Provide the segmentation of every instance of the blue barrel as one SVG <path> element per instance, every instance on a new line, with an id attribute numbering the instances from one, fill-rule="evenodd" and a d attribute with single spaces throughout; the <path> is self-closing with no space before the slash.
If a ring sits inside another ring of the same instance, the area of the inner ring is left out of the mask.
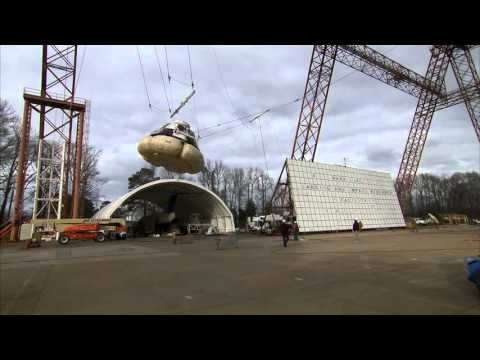
<path id="1" fill-rule="evenodd" d="M 480 258 L 478 257 L 473 257 L 469 256 L 464 258 L 464 268 L 468 275 L 468 280 L 474 283 L 478 286 L 480 286 Z"/>

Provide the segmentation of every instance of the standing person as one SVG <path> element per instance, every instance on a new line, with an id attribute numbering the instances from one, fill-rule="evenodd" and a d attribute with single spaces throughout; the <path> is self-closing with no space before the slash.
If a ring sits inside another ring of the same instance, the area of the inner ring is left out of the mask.
<path id="1" fill-rule="evenodd" d="M 283 246 L 286 247 L 289 240 L 289 232 L 290 228 L 288 224 L 287 224 L 285 220 L 282 220 L 282 224 L 280 226 L 280 231 L 282 235 L 283 242 Z"/>
<path id="2" fill-rule="evenodd" d="M 359 240 L 359 236 L 358 236 L 360 225 L 359 227 L 359 223 L 357 219 L 354 219 L 354 221 L 352 229 L 355 235 L 355 240 Z"/>
<path id="3" fill-rule="evenodd" d="M 411 228 L 412 230 L 410 231 L 414 232 L 418 232 L 416 220 L 414 219 L 413 219 L 410 224 L 411 224 Z"/>
<path id="4" fill-rule="evenodd" d="M 297 221 L 294 221 L 293 227 L 294 241 L 299 241 L 299 236 L 298 238 L 299 232 L 299 227 Z"/>
<path id="5" fill-rule="evenodd" d="M 43 228 L 40 226 L 34 228 L 34 231 L 31 239 L 27 239 L 25 243 L 25 249 L 31 248 L 34 247 L 41 247 L 42 235 Z"/>

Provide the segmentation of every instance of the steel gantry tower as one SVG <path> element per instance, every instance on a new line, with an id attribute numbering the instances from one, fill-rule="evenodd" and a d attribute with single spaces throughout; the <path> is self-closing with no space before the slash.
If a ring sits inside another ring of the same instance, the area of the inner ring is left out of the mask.
<path id="1" fill-rule="evenodd" d="M 478 45 L 432 45 L 429 64 L 425 76 L 419 74 L 373 49 L 365 45 L 314 45 L 312 53 L 303 100 L 291 155 L 291 159 L 306 161 L 314 161 L 334 66 L 337 61 L 417 98 L 418 102 L 396 180 L 395 186 L 402 210 L 405 216 L 407 209 L 408 201 L 433 116 L 436 111 L 461 103 L 465 104 L 478 139 L 480 142 L 480 83 L 470 50 Z M 288 175 L 284 164 L 272 197 L 272 209 L 276 212 L 287 212 L 291 214 L 293 210 L 290 194 Z M 459 89 L 447 92 L 445 84 L 445 75 L 449 64 L 453 68 Z"/>
<path id="2" fill-rule="evenodd" d="M 43 45 L 42 64 L 41 90 L 24 89 L 24 112 L 22 120 L 17 172 L 13 206 L 11 240 L 18 242 L 21 224 L 23 220 L 23 209 L 27 164 L 28 150 L 30 146 L 30 133 L 32 121 L 32 109 L 38 115 L 39 121 L 38 141 L 35 145 L 37 150 L 35 194 L 32 217 L 41 219 L 58 218 L 71 215 L 63 208 L 63 201 L 69 192 L 69 179 L 72 177 L 71 216 L 75 218 L 79 216 L 82 156 L 84 150 L 85 128 L 87 105 L 87 101 L 75 97 L 77 54 L 77 45 Z"/>

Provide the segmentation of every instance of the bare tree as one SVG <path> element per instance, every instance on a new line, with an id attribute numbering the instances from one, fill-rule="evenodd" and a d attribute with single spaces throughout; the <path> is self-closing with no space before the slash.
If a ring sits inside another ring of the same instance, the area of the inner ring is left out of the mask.
<path id="1" fill-rule="evenodd" d="M 18 165 L 17 157 L 18 158 L 20 139 L 20 119 L 8 103 L 0 100 L 0 200 L 0 223 L 7 221 L 10 217 L 10 213 L 14 194 L 15 182 Z M 33 183 L 35 172 L 34 163 L 35 165 L 36 141 L 30 140 L 28 147 L 25 184 L 24 189 L 24 194 L 28 194 Z M 27 202 L 32 199 L 27 195 L 26 199 Z M 37 137 L 32 135 L 31 140 Z"/>
<path id="2" fill-rule="evenodd" d="M 14 180 L 14 175 L 16 171 L 19 142 L 19 134 L 18 127 L 19 119 L 9 104 L 5 102 L 0 101 L 0 194 L 1 198 L 0 217 L 0 223 L 3 223 L 8 217 L 6 210 L 9 202 L 13 194 Z"/>
<path id="3" fill-rule="evenodd" d="M 101 195 L 101 189 L 107 180 L 101 176 L 98 167 L 98 162 L 103 151 L 94 148 L 93 146 L 88 146 L 85 150 L 83 156 L 83 160 L 81 176 L 80 180 L 82 185 L 81 192 L 80 213 L 84 216 L 89 216 L 93 209 L 90 208 L 88 212 L 86 207 L 90 207 L 94 204 L 98 203 Z"/>
<path id="4" fill-rule="evenodd" d="M 424 216 L 427 212 L 438 213 L 456 212 L 466 214 L 471 217 L 480 217 L 480 174 L 476 172 L 468 172 L 466 173 L 454 173 L 451 177 L 443 176 L 438 176 L 430 174 L 420 174 L 416 178 L 412 192 L 412 215 L 417 216 Z"/>
<path id="5" fill-rule="evenodd" d="M 102 186 L 106 183 L 107 179 L 103 178 L 100 173 L 98 168 L 98 164 L 102 151 L 92 146 L 87 146 L 84 150 L 82 156 L 82 161 L 80 183 L 80 204 L 79 212 L 81 217 L 90 217 L 95 212 L 100 201 Z M 71 213 L 72 201 L 71 195 L 67 191 L 67 195 L 64 201 L 64 212 L 63 216 L 67 216 Z M 73 184 L 74 171 L 69 171 L 69 183 Z M 71 145 L 75 148 L 75 144 Z"/>
<path id="6" fill-rule="evenodd" d="M 152 169 L 154 169 L 154 173 L 158 174 L 159 175 L 155 178 L 162 179 L 186 179 L 186 175 L 183 174 L 170 171 L 162 167 L 158 168 L 156 168 L 152 166 Z"/>

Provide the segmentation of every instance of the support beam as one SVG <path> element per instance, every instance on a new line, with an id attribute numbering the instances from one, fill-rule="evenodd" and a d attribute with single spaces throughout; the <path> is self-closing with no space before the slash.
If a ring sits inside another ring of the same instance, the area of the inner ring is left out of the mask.
<path id="1" fill-rule="evenodd" d="M 431 92 L 440 97 L 444 97 L 446 94 L 445 84 L 435 84 L 430 79 L 419 74 L 382 54 L 379 52 L 365 45 L 339 45 L 337 60 L 346 65 L 378 80 L 386 84 L 394 87 L 406 93 L 419 98 L 424 90 Z"/>
<path id="2" fill-rule="evenodd" d="M 469 86 L 465 85 L 463 89 L 457 89 L 453 91 L 448 92 L 445 98 L 441 98 L 437 103 L 436 111 L 438 111 L 464 102 L 465 97 L 470 100 L 475 102 L 480 101 L 480 91 L 478 90 L 478 86 Z"/>
<path id="3" fill-rule="evenodd" d="M 81 171 L 83 147 L 83 140 L 84 118 L 84 113 L 80 113 L 77 125 L 76 149 L 75 154 L 75 164 L 73 184 L 73 195 L 72 193 L 73 201 L 72 218 L 79 218 L 80 197 Z"/>
<path id="4" fill-rule="evenodd" d="M 28 148 L 30 135 L 31 121 L 31 111 L 30 102 L 27 100 L 24 105 L 24 111 L 21 128 L 19 151 L 17 159 L 17 168 L 13 207 L 12 218 L 12 222 L 11 241 L 19 241 L 20 229 L 23 218 L 23 204 L 25 180 L 27 168 L 28 154 Z"/>
<path id="5" fill-rule="evenodd" d="M 470 51 L 468 49 L 454 48 L 451 55 L 450 60 L 463 100 L 465 104 L 477 137 L 480 143 L 480 79 L 475 67 Z M 470 96 L 469 89 L 473 89 L 471 91 L 475 96 Z"/>
<path id="6" fill-rule="evenodd" d="M 439 96 L 426 90 L 423 90 L 418 101 L 415 113 L 403 155 L 395 186 L 403 213 L 405 216 L 407 211 L 408 201 L 419 164 L 428 133 Z M 431 56 L 426 75 L 426 79 L 433 84 L 436 88 L 440 88 L 444 86 L 444 80 L 449 60 L 447 47 L 433 47 L 431 51 Z"/>
<path id="7" fill-rule="evenodd" d="M 327 99 L 337 51 L 337 45 L 316 45 L 313 50 L 303 99 L 292 151 L 291 158 L 299 160 L 312 161 L 314 160 Z"/>
<path id="8" fill-rule="evenodd" d="M 42 56 L 42 70 L 41 87 L 41 91 L 40 96 L 43 98 L 47 97 L 46 96 L 47 76 L 47 45 L 43 45 Z M 39 134 L 39 138 L 41 141 L 44 137 L 45 131 L 44 126 L 45 128 L 45 121 L 46 111 L 45 104 L 41 104 L 40 117 Z"/>
<path id="9" fill-rule="evenodd" d="M 285 161 L 279 177 L 279 179 L 274 189 L 272 196 L 272 200 L 271 204 L 273 213 L 282 213 L 286 212 L 291 213 L 293 208 L 292 206 L 290 192 L 288 184 L 288 176 L 286 167 L 288 163 Z"/>

